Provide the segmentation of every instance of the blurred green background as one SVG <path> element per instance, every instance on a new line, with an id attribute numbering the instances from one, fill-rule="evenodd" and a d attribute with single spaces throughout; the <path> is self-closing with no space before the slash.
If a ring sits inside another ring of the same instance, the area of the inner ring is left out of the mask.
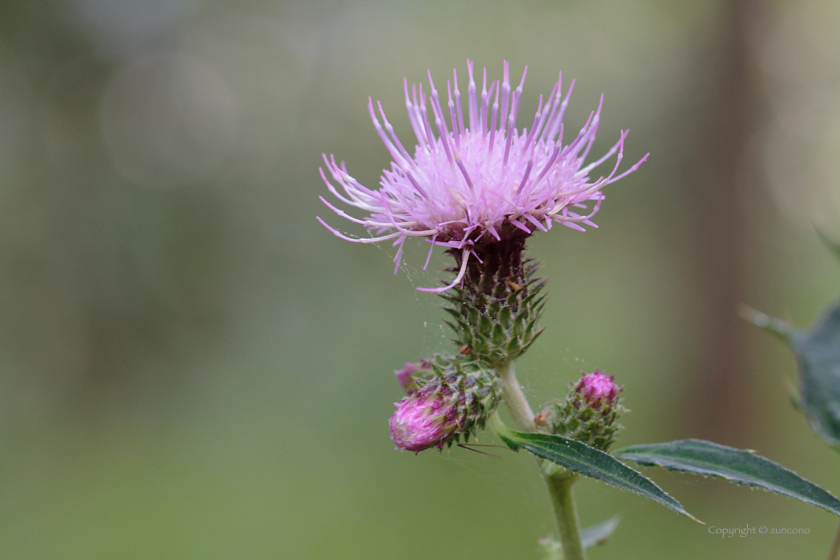
<path id="1" fill-rule="evenodd" d="M 389 158 L 366 115 L 367 96 L 380 100 L 405 144 L 410 140 L 401 84 L 465 70 L 467 57 L 498 79 L 505 58 L 516 75 L 529 64 L 521 114 L 533 113 L 540 93 L 548 94 L 559 70 L 578 81 L 565 122 L 579 128 L 603 91 L 606 99 L 596 154 L 629 128 L 627 162 L 652 152 L 642 169 L 609 189 L 595 229 L 584 234 L 563 228 L 535 236 L 530 248 L 552 280 L 543 336 L 518 367 L 532 404 L 560 395 L 582 370 L 602 369 L 625 385 L 626 429 L 618 446 L 694 436 L 754 449 L 840 494 L 840 458 L 817 439 L 790 405 L 784 385 L 796 366 L 784 346 L 737 317 L 742 302 L 805 326 L 840 290 L 840 268 L 814 235 L 813 224 L 840 234 L 840 103 L 840 4 L 829 0 L 728 2 L 644 0 L 478 2 L 131 0 L 4 0 L 0 10 L 0 559 L 316 559 L 537 558 L 536 540 L 552 532 L 550 505 L 529 457 L 503 452 L 499 460 L 460 450 L 394 453 L 386 422 L 401 394 L 392 370 L 449 346 L 435 297 L 414 289 L 432 285 L 447 261 L 438 253 L 424 272 L 425 244 L 411 244 L 400 271 L 393 275 L 393 249 L 339 241 L 314 220 L 318 214 L 352 235 L 364 232 L 330 213 L 316 198 L 328 192 L 318 176 L 321 152 L 334 153 L 364 185 L 374 186 Z M 649 473 L 708 526 L 703 527 L 638 497 L 586 480 L 577 487 L 584 525 L 619 513 L 623 522 L 609 545 L 592 551 L 591 558 L 811 558 L 825 555 L 839 520 L 825 512 L 781 497 L 687 476 Z M 747 526 L 809 528 L 811 534 L 720 539 L 706 528 Z"/>

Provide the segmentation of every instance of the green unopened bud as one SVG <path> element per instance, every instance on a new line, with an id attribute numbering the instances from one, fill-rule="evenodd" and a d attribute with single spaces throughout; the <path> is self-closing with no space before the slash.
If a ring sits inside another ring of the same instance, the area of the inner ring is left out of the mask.
<path id="1" fill-rule="evenodd" d="M 583 374 L 582 378 L 574 385 L 566 399 L 548 402 L 535 417 L 535 423 L 540 430 L 573 439 L 604 451 L 615 441 L 615 437 L 622 427 L 617 421 L 618 417 L 627 410 L 619 403 L 619 394 L 623 388 L 615 385 L 612 376 L 606 376 L 597 371 L 591 374 Z"/>

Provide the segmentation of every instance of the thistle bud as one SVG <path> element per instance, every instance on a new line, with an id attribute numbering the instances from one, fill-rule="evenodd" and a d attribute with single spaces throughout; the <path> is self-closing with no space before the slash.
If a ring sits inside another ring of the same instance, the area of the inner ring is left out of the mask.
<path id="1" fill-rule="evenodd" d="M 416 363 L 406 362 L 405 367 L 394 372 L 398 382 L 409 394 L 417 390 L 424 380 L 428 378 L 432 372 L 432 368 L 430 364 L 427 360 L 422 360 Z"/>
<path id="2" fill-rule="evenodd" d="M 407 364 L 406 368 L 397 372 L 397 378 L 404 371 L 404 378 L 411 378 L 411 383 L 404 385 L 409 395 L 396 404 L 397 409 L 389 421 L 391 437 L 398 449 L 417 452 L 433 447 L 442 448 L 457 442 L 463 437 L 465 441 L 483 427 L 489 417 L 495 410 L 501 398 L 501 391 L 498 378 L 481 363 L 476 361 L 464 362 L 452 356 L 437 356 L 431 360 L 423 360 L 419 368 L 414 364 Z"/>
<path id="3" fill-rule="evenodd" d="M 616 434 L 622 427 L 617 421 L 619 415 L 627 410 L 619 402 L 619 394 L 624 388 L 614 385 L 613 376 L 605 376 L 599 371 L 589 374 L 583 373 L 582 377 L 573 387 L 566 399 L 549 402 L 535 417 L 535 422 L 542 431 L 566 437 L 605 451 L 614 442 Z"/>
<path id="4" fill-rule="evenodd" d="M 624 387 L 617 387 L 613 381 L 615 376 L 605 376 L 597 369 L 594 373 L 588 374 L 584 374 L 575 387 L 575 392 L 583 398 L 593 409 L 597 409 L 606 404 L 614 404 L 617 400 L 618 394 Z"/>
<path id="5" fill-rule="evenodd" d="M 395 404 L 397 409 L 389 421 L 391 437 L 398 449 L 418 452 L 434 446 L 443 447 L 444 443 L 458 427 L 458 419 L 457 402 L 452 400 L 452 396 L 448 391 L 429 394 L 421 390 Z"/>

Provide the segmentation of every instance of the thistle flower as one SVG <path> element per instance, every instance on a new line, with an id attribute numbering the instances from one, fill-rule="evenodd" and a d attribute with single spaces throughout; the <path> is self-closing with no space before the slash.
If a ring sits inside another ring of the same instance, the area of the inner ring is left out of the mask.
<path id="1" fill-rule="evenodd" d="M 350 175 L 344 163 L 324 155 L 325 166 L 339 188 L 334 186 L 321 168 L 320 173 L 330 191 L 342 202 L 368 214 L 363 219 L 351 216 L 321 197 L 322 201 L 340 216 L 364 226 L 376 235 L 367 239 L 347 237 L 318 217 L 322 224 L 340 238 L 365 244 L 391 240 L 399 247 L 395 259 L 398 269 L 405 240 L 409 237 L 425 237 L 432 246 L 443 246 L 455 254 L 459 268 L 451 285 L 422 291 L 443 292 L 461 283 L 471 259 L 482 261 L 480 248 L 512 238 L 529 236 L 537 230 L 548 231 L 555 222 L 582 231 L 584 225 L 597 227 L 591 220 L 605 197 L 600 190 L 637 169 L 647 156 L 622 173 L 618 173 L 627 131 L 621 131 L 618 142 L 603 156 L 588 164 L 584 164 L 595 139 L 604 97 L 573 141 L 563 145 L 564 127 L 563 118 L 574 82 L 563 96 L 561 74 L 545 104 L 542 95 L 530 128 L 515 128 L 527 66 L 518 87 L 511 89 L 508 62 L 503 62 L 503 80 L 488 84 L 485 68 L 480 93 L 474 79 L 472 62 L 468 60 L 467 112 L 463 112 L 457 74 L 448 82 L 446 108 L 429 72 L 429 89 L 404 83 L 406 106 L 417 143 L 412 156 L 398 139 L 381 106 L 369 99 L 368 108 L 375 128 L 393 158 L 390 168 L 383 170 L 379 191 L 364 187 Z M 589 173 L 616 154 L 615 164 L 609 172 L 592 181 Z"/>

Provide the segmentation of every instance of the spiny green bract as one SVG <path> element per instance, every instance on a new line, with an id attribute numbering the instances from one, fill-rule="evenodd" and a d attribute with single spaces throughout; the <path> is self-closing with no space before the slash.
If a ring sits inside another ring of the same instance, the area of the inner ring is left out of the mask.
<path id="1" fill-rule="evenodd" d="M 451 399 L 451 404 L 457 407 L 457 429 L 443 442 L 450 446 L 462 437 L 468 442 L 470 434 L 475 436 L 479 429 L 483 429 L 488 419 L 495 411 L 501 399 L 501 382 L 495 374 L 487 365 L 475 360 L 467 360 L 449 355 L 436 355 L 425 362 L 431 367 L 431 374 L 416 379 L 418 386 L 417 392 Z"/>
<path id="2" fill-rule="evenodd" d="M 535 417 L 535 423 L 539 429 L 548 433 L 558 435 L 575 440 L 600 450 L 607 451 L 618 433 L 623 427 L 617 423 L 618 416 L 627 411 L 615 398 L 614 403 L 606 403 L 595 409 L 580 395 L 573 391 L 566 399 L 549 401 Z"/>
<path id="3" fill-rule="evenodd" d="M 442 307 L 453 317 L 447 323 L 455 332 L 454 342 L 459 345 L 461 353 L 470 359 L 482 361 L 492 366 L 513 360 L 526 351 L 543 330 L 536 325 L 545 306 L 545 294 L 540 294 L 546 283 L 546 279 L 534 277 L 539 265 L 534 260 L 525 260 L 520 266 L 498 267 L 493 274 L 481 274 L 475 282 L 466 282 L 463 287 L 456 287 L 449 293 L 440 295 L 450 303 Z"/>

